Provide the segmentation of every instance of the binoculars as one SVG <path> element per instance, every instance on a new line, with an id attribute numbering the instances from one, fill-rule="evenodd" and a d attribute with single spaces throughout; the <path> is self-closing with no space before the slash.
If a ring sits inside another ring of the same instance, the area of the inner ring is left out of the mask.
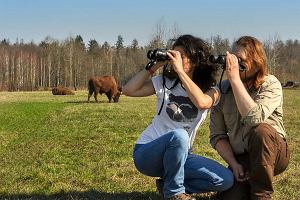
<path id="1" fill-rule="evenodd" d="M 153 50 L 149 50 L 147 54 L 148 59 L 158 61 L 163 61 L 168 60 L 170 59 L 167 54 L 167 51 L 169 50 L 165 49 L 157 49 Z"/>
<path id="2" fill-rule="evenodd" d="M 216 55 L 212 55 L 209 57 L 209 61 L 212 63 L 216 64 L 220 64 L 223 70 L 226 68 L 226 55 L 220 55 L 214 56 Z M 240 71 L 244 71 L 246 69 L 242 62 L 240 58 L 238 58 L 239 68 Z"/>

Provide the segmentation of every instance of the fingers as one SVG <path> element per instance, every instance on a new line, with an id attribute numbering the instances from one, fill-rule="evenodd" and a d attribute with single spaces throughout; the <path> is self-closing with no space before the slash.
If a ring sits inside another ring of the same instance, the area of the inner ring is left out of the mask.
<path id="1" fill-rule="evenodd" d="M 181 55 L 179 51 L 171 50 L 170 49 L 167 53 L 167 54 L 172 60 L 178 57 L 181 57 Z"/>
<path id="2" fill-rule="evenodd" d="M 228 71 L 231 65 L 230 64 L 230 59 L 231 55 L 227 50 L 226 52 L 226 70 Z"/>
<path id="3" fill-rule="evenodd" d="M 243 182 L 247 180 L 244 174 L 245 173 L 240 173 L 236 176 L 235 176 L 237 181 L 239 182 Z"/>
<path id="4" fill-rule="evenodd" d="M 238 179 L 243 180 L 245 179 L 245 174 L 242 172 L 240 172 L 238 176 Z"/>
<path id="5" fill-rule="evenodd" d="M 246 175 L 243 168 L 241 165 L 237 165 L 233 170 L 234 174 L 235 177 L 238 182 L 242 182 L 247 180 L 247 175 L 246 177 L 247 172 Z"/>
<path id="6" fill-rule="evenodd" d="M 226 54 L 226 67 L 229 71 L 230 70 L 237 65 L 238 67 L 238 57 L 237 59 L 236 55 L 232 54 L 227 51 Z"/>
<path id="7" fill-rule="evenodd" d="M 182 60 L 181 55 L 179 51 L 169 50 L 167 53 L 167 54 L 171 60 L 170 64 L 177 64 L 175 63 L 181 64 L 182 62 Z"/>
<path id="8" fill-rule="evenodd" d="M 172 61 L 174 58 L 174 57 L 171 52 L 172 51 L 168 51 L 167 54 Z"/>

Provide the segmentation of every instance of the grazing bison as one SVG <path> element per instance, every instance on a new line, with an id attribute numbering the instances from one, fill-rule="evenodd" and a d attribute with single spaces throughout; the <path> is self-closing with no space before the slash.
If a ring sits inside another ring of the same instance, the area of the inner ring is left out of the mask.
<path id="1" fill-rule="evenodd" d="M 113 99 L 114 102 L 118 102 L 119 98 L 121 94 L 121 88 L 119 87 L 118 86 L 116 81 L 114 77 L 112 76 L 95 76 L 91 77 L 88 83 L 89 94 L 88 95 L 88 102 L 90 102 L 90 98 L 94 92 L 94 97 L 96 102 L 98 102 L 97 96 L 99 92 L 102 96 L 102 93 L 105 93 L 108 98 L 109 102 Z"/>
<path id="2" fill-rule="evenodd" d="M 55 95 L 74 95 L 75 93 L 69 89 L 65 87 L 61 86 L 57 86 L 59 87 L 54 87 L 52 90 L 52 94 Z"/>

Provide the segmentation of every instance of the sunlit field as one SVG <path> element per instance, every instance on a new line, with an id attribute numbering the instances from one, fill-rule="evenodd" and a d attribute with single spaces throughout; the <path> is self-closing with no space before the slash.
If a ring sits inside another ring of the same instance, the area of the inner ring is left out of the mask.
<path id="1" fill-rule="evenodd" d="M 100 103 L 87 103 L 87 91 L 76 91 L 76 95 L 68 96 L 53 96 L 50 91 L 44 92 L 0 92 L 0 199 L 112 199 L 116 200 L 133 199 L 160 199 L 155 187 L 155 178 L 146 177 L 138 172 L 133 165 L 132 154 L 132 149 L 135 141 L 144 128 L 149 124 L 155 112 L 155 97 L 139 98 L 133 98 L 121 96 L 119 103 L 109 103 L 105 95 L 100 96 Z M 284 90 L 284 122 L 292 155 L 288 170 L 275 178 L 275 189 L 274 200 L 297 200 L 300 196 L 300 151 L 299 147 L 300 139 L 299 129 L 300 125 L 300 90 Z M 194 145 L 195 153 L 218 160 L 225 164 L 209 144 L 208 119 L 199 132 Z M 196 195 L 197 199 L 215 199 L 215 194 L 208 194 Z"/>

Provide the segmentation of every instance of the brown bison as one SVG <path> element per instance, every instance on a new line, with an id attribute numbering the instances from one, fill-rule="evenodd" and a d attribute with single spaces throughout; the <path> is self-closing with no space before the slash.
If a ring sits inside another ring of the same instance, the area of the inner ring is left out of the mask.
<path id="1" fill-rule="evenodd" d="M 59 87 L 54 87 L 52 90 L 52 94 L 55 95 L 74 95 L 75 93 L 69 89 L 65 87 L 61 86 L 57 86 Z"/>
<path id="2" fill-rule="evenodd" d="M 102 96 L 102 93 L 105 93 L 108 98 L 109 102 L 113 99 L 114 102 L 118 102 L 121 94 L 121 87 L 118 87 L 116 80 L 113 76 L 95 76 L 91 77 L 88 83 L 88 87 L 89 91 L 88 96 L 88 102 L 90 102 L 90 98 L 94 92 L 94 97 L 96 102 L 98 102 L 97 96 L 99 92 Z"/>

